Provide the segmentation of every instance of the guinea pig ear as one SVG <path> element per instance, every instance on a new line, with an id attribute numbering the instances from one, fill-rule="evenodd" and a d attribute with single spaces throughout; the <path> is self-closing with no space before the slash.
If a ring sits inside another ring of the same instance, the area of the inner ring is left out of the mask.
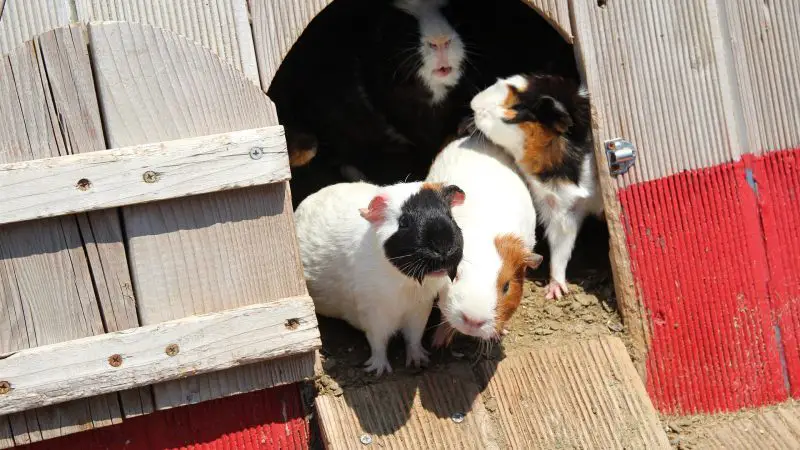
<path id="1" fill-rule="evenodd" d="M 532 270 L 536 269 L 540 266 L 543 261 L 543 257 L 536 253 L 528 252 L 524 259 L 526 266 Z"/>
<path id="2" fill-rule="evenodd" d="M 442 194 L 445 200 L 447 201 L 451 208 L 455 206 L 462 205 L 465 200 L 465 194 L 462 189 L 455 185 L 449 185 L 442 188 Z"/>
<path id="3" fill-rule="evenodd" d="M 550 128 L 560 134 L 564 133 L 573 125 L 573 121 L 567 109 L 561 102 L 550 96 L 545 95 L 540 97 L 530 110 L 538 122 Z"/>
<path id="4" fill-rule="evenodd" d="M 370 202 L 368 207 L 359 209 L 360 214 L 363 218 L 372 223 L 378 223 L 384 220 L 385 216 L 385 212 L 388 206 L 388 194 L 377 194 Z"/>

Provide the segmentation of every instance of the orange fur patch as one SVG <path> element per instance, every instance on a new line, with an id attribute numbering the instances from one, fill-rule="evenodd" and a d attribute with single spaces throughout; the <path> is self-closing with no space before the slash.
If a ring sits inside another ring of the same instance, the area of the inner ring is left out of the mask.
<path id="1" fill-rule="evenodd" d="M 495 237 L 494 243 L 502 262 L 498 277 L 496 289 L 499 301 L 496 308 L 496 329 L 499 334 L 508 320 L 512 317 L 521 302 L 527 265 L 525 260 L 530 252 L 525 246 L 521 238 L 513 234 L 503 234 Z M 509 288 L 507 293 L 503 294 L 503 286 L 508 282 Z"/>
<path id="2" fill-rule="evenodd" d="M 530 175 L 536 175 L 553 168 L 562 163 L 565 151 L 565 143 L 556 132 L 536 122 L 523 122 L 518 124 L 525 136 L 523 156 L 520 164 L 525 172 Z M 506 108 L 504 115 L 506 119 L 512 120 L 517 116 L 513 108 L 520 100 L 514 91 L 510 87 L 502 106 Z"/>
<path id="3" fill-rule="evenodd" d="M 444 184 L 440 182 L 426 182 L 422 184 L 422 189 L 428 189 L 436 191 L 440 191 L 444 188 Z"/>
<path id="4" fill-rule="evenodd" d="M 298 167 L 303 166 L 309 163 L 316 155 L 316 149 L 298 149 L 296 150 L 289 151 L 289 157 L 290 167 Z"/>

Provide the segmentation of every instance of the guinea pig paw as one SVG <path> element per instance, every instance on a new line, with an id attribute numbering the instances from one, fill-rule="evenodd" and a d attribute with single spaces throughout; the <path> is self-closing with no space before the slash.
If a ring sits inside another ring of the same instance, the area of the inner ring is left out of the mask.
<path id="1" fill-rule="evenodd" d="M 563 295 L 570 293 L 567 286 L 565 283 L 560 283 L 552 279 L 549 284 L 545 288 L 546 293 L 545 298 L 548 300 L 561 299 Z"/>
<path id="2" fill-rule="evenodd" d="M 500 333 L 501 336 L 505 336 L 509 334 L 509 330 L 505 328 L 503 328 Z"/>
<path id="3" fill-rule="evenodd" d="M 388 373 L 392 373 L 392 369 L 388 359 L 384 357 L 380 358 L 371 357 L 365 362 L 366 366 L 364 369 L 365 372 L 370 372 L 375 371 L 375 376 L 380 377 L 384 372 Z"/>
<path id="4" fill-rule="evenodd" d="M 429 353 L 421 346 L 413 347 L 407 348 L 406 367 L 410 367 L 412 364 L 416 367 L 428 366 L 429 360 Z"/>

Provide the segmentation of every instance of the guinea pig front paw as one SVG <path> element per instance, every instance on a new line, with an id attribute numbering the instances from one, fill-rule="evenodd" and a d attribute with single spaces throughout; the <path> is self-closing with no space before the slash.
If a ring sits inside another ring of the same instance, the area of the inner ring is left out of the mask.
<path id="1" fill-rule="evenodd" d="M 392 369 L 390 363 L 385 355 L 381 357 L 377 357 L 373 355 L 365 362 L 366 368 L 365 366 L 364 371 L 369 372 L 375 371 L 375 376 L 380 377 L 384 372 L 388 373 L 392 373 Z"/>
<path id="2" fill-rule="evenodd" d="M 545 297 L 547 300 L 560 299 L 565 295 L 569 293 L 569 290 L 566 283 L 560 283 L 555 280 L 551 280 L 549 284 L 545 288 L 546 293 Z"/>
<path id="3" fill-rule="evenodd" d="M 407 347 L 406 367 L 410 367 L 412 364 L 416 367 L 420 367 L 425 366 L 429 363 L 429 353 L 421 345 L 411 346 Z"/>

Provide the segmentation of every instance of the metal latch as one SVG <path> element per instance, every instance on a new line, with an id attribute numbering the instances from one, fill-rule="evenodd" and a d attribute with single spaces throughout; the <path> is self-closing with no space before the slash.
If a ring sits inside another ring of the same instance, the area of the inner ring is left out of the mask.
<path id="1" fill-rule="evenodd" d="M 630 142 L 621 138 L 617 138 L 605 141 L 604 146 L 605 146 L 609 169 L 612 176 L 616 176 L 625 174 L 635 162 L 637 152 L 635 146 Z"/>

